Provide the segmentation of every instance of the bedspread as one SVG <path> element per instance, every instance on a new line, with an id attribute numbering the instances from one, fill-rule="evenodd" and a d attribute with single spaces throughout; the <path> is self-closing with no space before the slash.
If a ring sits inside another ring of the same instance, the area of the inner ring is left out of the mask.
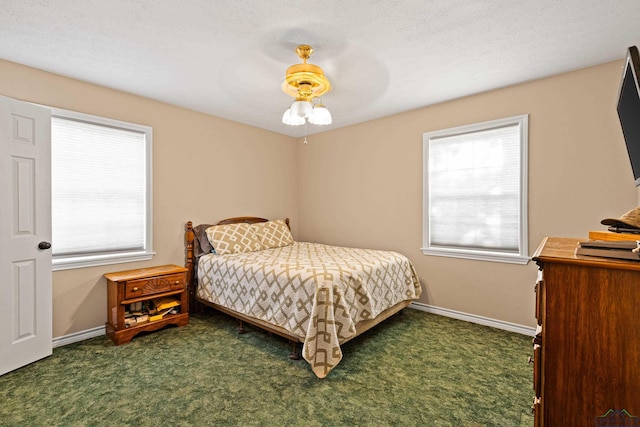
<path id="1" fill-rule="evenodd" d="M 407 258 L 397 252 L 349 248 L 302 242 L 297 242 L 288 246 L 252 252 L 221 255 L 209 254 L 199 258 L 197 297 L 281 327 L 303 340 L 303 356 L 318 377 L 323 378 L 342 360 L 341 343 L 356 335 L 356 324 L 362 320 L 373 319 L 386 309 L 400 302 L 420 298 L 421 287 L 413 265 Z"/>

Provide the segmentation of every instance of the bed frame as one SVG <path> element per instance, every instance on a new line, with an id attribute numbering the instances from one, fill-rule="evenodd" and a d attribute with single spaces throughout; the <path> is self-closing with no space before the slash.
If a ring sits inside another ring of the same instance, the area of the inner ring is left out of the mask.
<path id="1" fill-rule="evenodd" d="M 204 305 L 215 309 L 239 320 L 239 334 L 247 333 L 242 324 L 247 323 L 266 331 L 287 339 L 293 346 L 290 358 L 296 360 L 301 358 L 299 345 L 303 340 L 280 327 L 235 311 L 223 306 L 201 299 L 196 296 L 197 279 L 195 273 L 196 261 L 194 253 L 194 242 L 196 238 L 192 221 L 187 221 L 185 231 L 187 280 L 189 291 L 190 311 L 197 312 Z M 376 318 L 362 321 L 356 324 L 356 335 L 350 338 L 352 339 L 368 330 L 407 307 L 412 301 L 401 302 L 383 311 Z M 221 225 L 241 223 L 247 223 L 251 224 L 269 221 L 263 218 L 246 216 L 225 219 L 213 225 Z M 285 221 L 290 229 L 288 217 Z"/>

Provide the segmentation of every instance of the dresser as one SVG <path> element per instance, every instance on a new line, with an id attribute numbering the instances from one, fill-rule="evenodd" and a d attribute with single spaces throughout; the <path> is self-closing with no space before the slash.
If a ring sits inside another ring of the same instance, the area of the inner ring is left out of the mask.
<path id="1" fill-rule="evenodd" d="M 574 255 L 579 239 L 550 237 L 543 240 L 532 259 L 539 265 L 538 279 L 535 286 L 537 330 L 533 341 L 534 385 L 535 395 L 533 407 L 536 427 L 543 426 L 551 427 L 640 425 L 640 262 Z"/>

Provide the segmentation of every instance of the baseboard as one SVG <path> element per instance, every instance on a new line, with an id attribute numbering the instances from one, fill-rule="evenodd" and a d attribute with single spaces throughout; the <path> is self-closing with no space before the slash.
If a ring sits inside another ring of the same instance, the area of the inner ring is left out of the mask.
<path id="1" fill-rule="evenodd" d="M 412 308 L 430 313 L 453 318 L 465 321 L 504 330 L 529 336 L 535 336 L 535 328 L 485 317 L 462 312 L 414 302 L 408 307 Z"/>
<path id="2" fill-rule="evenodd" d="M 53 348 L 59 347 L 77 342 L 96 337 L 100 336 L 105 335 L 106 331 L 104 326 L 101 326 L 59 337 L 57 337 L 52 340 Z"/>
<path id="3" fill-rule="evenodd" d="M 535 336 L 535 328 L 494 319 L 462 312 L 414 302 L 408 307 L 415 309 L 434 314 L 448 317 L 505 330 L 529 336 Z M 104 325 L 90 329 L 55 338 L 53 340 L 53 348 L 59 347 L 99 336 L 105 335 L 106 331 Z"/>

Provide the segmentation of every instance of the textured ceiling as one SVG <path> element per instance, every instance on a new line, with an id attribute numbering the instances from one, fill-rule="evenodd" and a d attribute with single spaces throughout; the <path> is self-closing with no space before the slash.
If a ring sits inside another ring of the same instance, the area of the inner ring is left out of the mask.
<path id="1" fill-rule="evenodd" d="M 310 44 L 316 50 L 309 62 L 322 66 L 334 89 L 322 98 L 334 117 L 332 126 L 307 126 L 308 134 L 353 124 L 476 93 L 623 58 L 628 45 L 640 45 L 640 0 L 327 0 L 323 1 L 245 0 L 0 0 L 0 58 L 285 134 L 300 137 L 305 128 L 281 125 L 282 113 L 293 100 L 279 89 L 287 66 L 300 62 L 294 50 L 298 44 Z"/>

